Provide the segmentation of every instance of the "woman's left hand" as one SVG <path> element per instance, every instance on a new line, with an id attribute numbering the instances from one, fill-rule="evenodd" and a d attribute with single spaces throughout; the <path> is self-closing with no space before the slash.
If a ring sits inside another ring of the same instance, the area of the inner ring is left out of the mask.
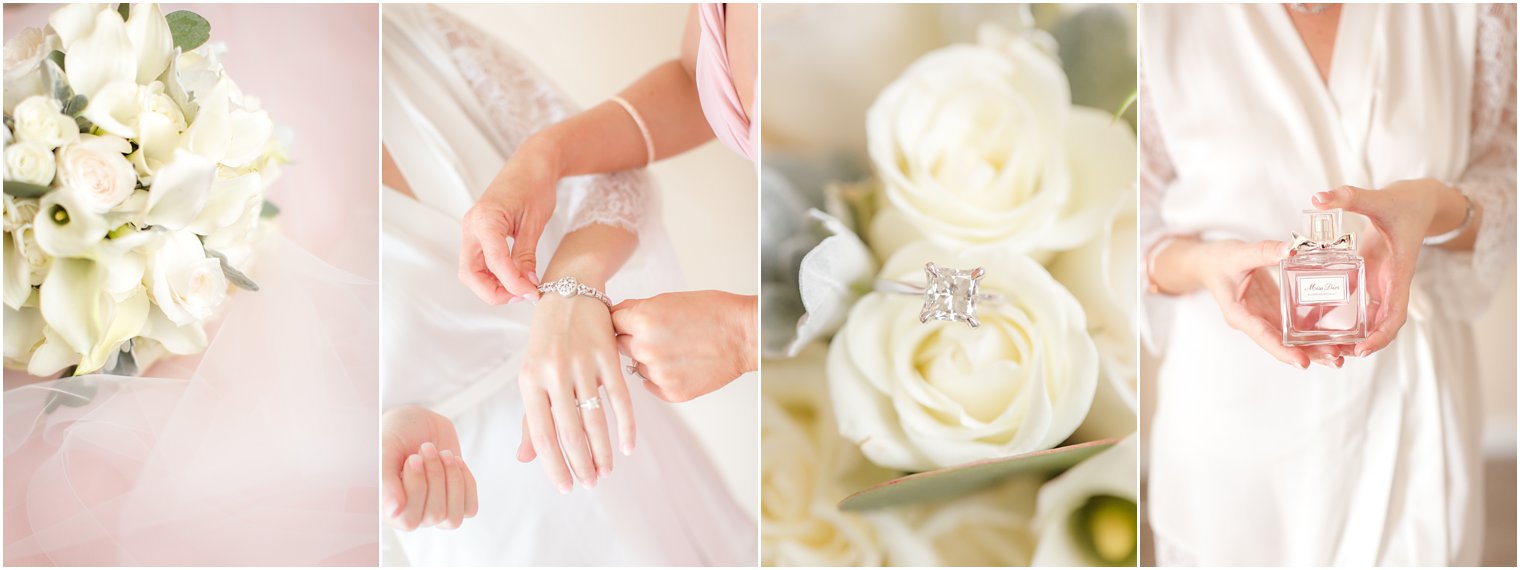
<path id="1" fill-rule="evenodd" d="M 1338 208 L 1366 216 L 1372 223 L 1358 238 L 1358 248 L 1366 263 L 1366 286 L 1369 299 L 1367 313 L 1369 333 L 1365 340 L 1351 347 L 1351 353 L 1359 357 L 1366 356 L 1389 345 L 1406 321 L 1411 285 L 1424 238 L 1439 231 L 1432 231 L 1439 215 L 1452 198 L 1462 201 L 1457 191 L 1432 178 L 1396 182 L 1378 190 L 1344 186 L 1314 195 L 1312 201 L 1315 207 L 1322 210 Z"/>
<path id="2" fill-rule="evenodd" d="M 588 489 L 612 471 L 612 445 L 604 406 L 580 407 L 580 402 L 599 397 L 599 388 L 605 388 L 618 424 L 619 437 L 624 455 L 631 453 L 634 443 L 634 422 L 631 402 L 619 364 L 608 308 L 600 302 L 585 296 L 546 295 L 541 298 L 534 312 L 531 335 L 519 380 L 525 415 L 522 441 L 516 457 L 525 463 L 542 456 L 544 471 L 561 492 L 568 494 L 577 478 Z"/>
<path id="3" fill-rule="evenodd" d="M 758 361 L 757 324 L 757 297 L 717 291 L 667 293 L 646 299 L 629 299 L 613 307 L 612 320 L 620 350 L 632 359 L 647 388 L 658 397 L 669 402 L 687 401 L 717 390 L 746 372 L 756 370 Z"/>

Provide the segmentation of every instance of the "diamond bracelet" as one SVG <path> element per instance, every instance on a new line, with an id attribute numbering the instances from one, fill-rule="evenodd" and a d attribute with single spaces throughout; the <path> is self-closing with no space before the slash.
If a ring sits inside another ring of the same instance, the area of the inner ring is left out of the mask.
<path id="1" fill-rule="evenodd" d="M 566 298 L 579 295 L 590 297 L 602 302 L 610 308 L 612 304 L 606 294 L 588 285 L 579 282 L 571 276 L 565 276 L 553 281 L 545 283 L 539 286 L 538 291 L 542 293 L 554 292 Z"/>

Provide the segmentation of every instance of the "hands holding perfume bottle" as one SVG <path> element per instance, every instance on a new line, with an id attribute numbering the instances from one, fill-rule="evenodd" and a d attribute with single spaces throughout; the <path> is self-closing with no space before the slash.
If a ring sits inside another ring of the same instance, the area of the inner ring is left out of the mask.
<path id="1" fill-rule="evenodd" d="M 1326 211 L 1338 209 L 1366 216 L 1370 222 L 1360 241 L 1358 250 L 1365 263 L 1367 305 L 1366 316 L 1368 333 L 1364 339 L 1351 345 L 1340 345 L 1341 354 L 1365 356 L 1383 348 L 1391 343 L 1406 320 L 1411 284 L 1422 247 L 1430 236 L 1439 236 L 1439 247 L 1455 250 L 1471 250 L 1474 244 L 1481 212 L 1456 189 L 1434 179 L 1412 179 L 1393 183 L 1379 190 L 1345 186 L 1313 195 L 1312 202 L 1317 209 Z"/>
<path id="2" fill-rule="evenodd" d="M 1346 356 L 1366 356 L 1389 345 L 1405 322 L 1411 284 L 1420 250 L 1429 236 L 1440 236 L 1440 247 L 1457 250 L 1472 249 L 1481 211 L 1468 212 L 1468 201 L 1459 191 L 1431 178 L 1396 182 L 1378 191 L 1346 186 L 1313 195 L 1308 238 L 1295 243 L 1271 240 L 1249 243 L 1236 240 L 1203 241 L 1195 236 L 1180 236 L 1160 243 L 1151 255 L 1150 270 L 1155 290 L 1178 295 L 1206 288 L 1216 302 L 1227 325 L 1241 331 L 1279 361 L 1305 369 L 1311 362 L 1340 368 Z M 1371 221 L 1365 234 L 1342 240 L 1338 213 L 1343 210 L 1365 216 Z M 1282 264 L 1281 282 L 1273 279 L 1266 267 Z"/>

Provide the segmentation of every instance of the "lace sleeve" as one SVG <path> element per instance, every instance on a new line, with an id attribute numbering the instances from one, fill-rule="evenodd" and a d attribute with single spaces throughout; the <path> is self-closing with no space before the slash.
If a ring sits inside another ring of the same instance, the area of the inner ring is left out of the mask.
<path id="1" fill-rule="evenodd" d="M 1483 212 L 1472 262 L 1481 281 L 1494 284 L 1515 255 L 1516 223 L 1516 13 L 1514 4 L 1485 5 L 1479 16 L 1474 77 L 1472 127 L 1470 160 L 1457 185 Z"/>
<path id="2" fill-rule="evenodd" d="M 1453 318 L 1473 318 L 1485 309 L 1515 256 L 1516 238 L 1516 13 L 1514 4 L 1495 4 L 1480 6 L 1477 23 L 1469 152 L 1469 161 L 1455 184 L 1483 212 L 1472 252 L 1458 252 L 1428 247 L 1422 253 L 1417 277 L 1428 290 L 1449 292 L 1432 298 L 1432 302 L 1439 304 L 1438 312 Z"/>
<path id="3" fill-rule="evenodd" d="M 452 60 L 481 103 L 485 114 L 510 154 L 531 135 L 580 111 L 577 105 L 551 80 L 522 55 L 441 7 L 429 6 L 428 13 L 447 43 Z M 637 233 L 643 224 L 651 205 L 652 186 L 644 169 L 568 178 L 560 185 L 561 191 L 570 190 L 571 220 L 568 232 L 593 224 L 610 225 Z"/>
<path id="4" fill-rule="evenodd" d="M 1139 166 L 1139 199 L 1140 203 L 1138 223 L 1141 260 L 1137 265 L 1143 293 L 1139 316 L 1141 337 L 1146 347 L 1156 354 L 1163 353 L 1163 342 L 1170 328 L 1173 300 L 1171 296 L 1148 291 L 1150 254 L 1154 246 L 1162 239 L 1173 233 L 1166 225 L 1160 208 L 1166 191 L 1176 177 L 1167 148 L 1161 134 L 1149 94 L 1149 85 L 1142 65 L 1138 76 L 1137 131 L 1142 151 Z"/>

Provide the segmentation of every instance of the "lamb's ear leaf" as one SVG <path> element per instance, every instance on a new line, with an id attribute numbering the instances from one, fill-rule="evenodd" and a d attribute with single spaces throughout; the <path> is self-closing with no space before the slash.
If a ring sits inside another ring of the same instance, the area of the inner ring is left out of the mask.
<path id="1" fill-rule="evenodd" d="M 4 194 L 17 198 L 35 198 L 40 197 L 50 191 L 50 187 L 24 182 L 10 180 L 6 180 L 3 184 Z"/>
<path id="2" fill-rule="evenodd" d="M 225 255 L 214 250 L 206 249 L 207 253 L 219 260 L 221 268 L 227 280 L 240 288 L 251 291 L 258 291 L 259 287 L 256 282 L 240 271 L 230 265 Z"/>

